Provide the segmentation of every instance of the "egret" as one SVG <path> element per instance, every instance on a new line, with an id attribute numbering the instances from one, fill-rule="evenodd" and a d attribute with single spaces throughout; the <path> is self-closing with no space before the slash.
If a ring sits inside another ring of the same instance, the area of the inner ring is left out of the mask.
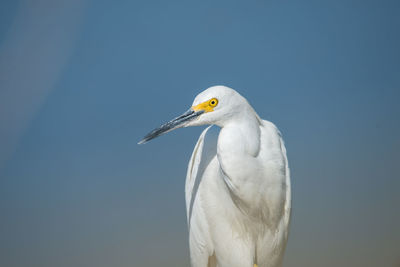
<path id="1" fill-rule="evenodd" d="M 213 86 L 198 94 L 190 109 L 180 116 L 153 130 L 138 143 L 141 144 L 172 130 L 183 127 L 205 125 L 210 125 L 200 135 L 189 162 L 186 179 L 185 191 L 187 218 L 189 229 L 190 260 L 193 267 L 209 267 L 213 266 L 224 267 L 277 267 L 282 265 L 283 256 L 287 241 L 291 207 L 291 197 L 290 176 L 285 147 L 280 132 L 274 124 L 260 118 L 246 99 L 233 89 L 223 86 Z M 210 134 L 212 125 L 219 126 L 218 136 Z"/>

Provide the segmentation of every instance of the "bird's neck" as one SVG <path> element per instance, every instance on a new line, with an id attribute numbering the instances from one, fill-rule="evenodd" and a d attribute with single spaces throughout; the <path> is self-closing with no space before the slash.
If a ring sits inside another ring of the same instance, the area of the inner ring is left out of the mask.
<path id="1" fill-rule="evenodd" d="M 233 201 L 240 210 L 250 213 L 255 210 L 256 212 L 256 207 L 251 207 L 251 204 L 258 203 L 260 198 L 259 194 L 254 193 L 258 190 L 259 185 L 258 181 L 262 179 L 261 174 L 258 170 L 262 168 L 257 157 L 260 151 L 260 123 L 257 117 L 251 114 L 249 114 L 225 124 L 221 129 L 218 139 L 217 152 L 218 161 L 223 175 L 223 179 Z"/>
<path id="2" fill-rule="evenodd" d="M 246 180 L 250 174 L 248 172 L 249 170 L 258 169 L 258 166 L 253 166 L 260 150 L 260 125 L 255 113 L 244 114 L 243 111 L 240 115 L 229 121 L 222 127 L 218 138 L 217 155 L 221 168 L 225 175 L 233 182 L 240 184 Z"/>
<path id="3" fill-rule="evenodd" d="M 256 113 L 252 110 L 245 110 L 233 118 L 227 121 L 222 125 L 218 140 L 218 154 L 229 156 L 227 155 L 242 157 L 243 154 L 249 155 L 254 157 L 257 156 L 260 148 L 260 120 Z"/>

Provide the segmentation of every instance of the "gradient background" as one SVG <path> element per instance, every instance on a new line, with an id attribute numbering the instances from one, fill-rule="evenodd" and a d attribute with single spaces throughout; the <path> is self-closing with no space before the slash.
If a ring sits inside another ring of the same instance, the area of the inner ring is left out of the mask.
<path id="1" fill-rule="evenodd" d="M 292 174 L 293 208 L 291 230 L 284 266 L 297 266 L 400 266 L 400 29 L 400 1 L 320 1 L 94 1 L 10 0 L 1 2 L 0 18 L 0 265 L 6 267 L 21 266 L 188 266 L 189 257 L 184 199 L 184 183 L 187 163 L 202 128 L 181 129 L 141 146 L 136 144 L 148 131 L 186 110 L 196 95 L 209 86 L 223 84 L 234 88 L 247 98 L 262 118 L 273 121 L 281 130 L 285 138 Z"/>

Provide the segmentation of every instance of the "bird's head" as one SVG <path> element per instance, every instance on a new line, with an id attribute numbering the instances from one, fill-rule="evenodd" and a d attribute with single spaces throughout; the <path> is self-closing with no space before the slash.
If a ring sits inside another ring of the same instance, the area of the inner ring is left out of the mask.
<path id="1" fill-rule="evenodd" d="M 209 88 L 197 95 L 190 109 L 183 114 L 155 129 L 145 136 L 138 144 L 143 144 L 163 134 L 178 128 L 184 127 L 214 124 L 222 127 L 225 123 L 249 107 L 251 108 L 245 99 L 241 95 L 231 88 L 224 86 L 214 86 Z"/>

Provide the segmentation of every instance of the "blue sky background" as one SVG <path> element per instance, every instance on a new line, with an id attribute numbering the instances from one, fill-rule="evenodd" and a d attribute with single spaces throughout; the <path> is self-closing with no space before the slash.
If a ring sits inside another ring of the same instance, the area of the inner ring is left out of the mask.
<path id="1" fill-rule="evenodd" d="M 284 266 L 400 266 L 400 165 L 400 15 L 399 1 L 316 1 L 88 1 L 31 1 L 2 1 L 0 16 L 0 266 L 188 266 L 189 257 L 184 199 L 184 182 L 187 163 L 202 127 L 179 129 L 140 147 L 136 143 L 150 130 L 186 110 L 198 93 L 212 85 L 223 84 L 234 88 L 247 98 L 261 117 L 273 121 L 281 130 L 285 139 L 292 173 L 293 207 L 291 230 Z"/>

